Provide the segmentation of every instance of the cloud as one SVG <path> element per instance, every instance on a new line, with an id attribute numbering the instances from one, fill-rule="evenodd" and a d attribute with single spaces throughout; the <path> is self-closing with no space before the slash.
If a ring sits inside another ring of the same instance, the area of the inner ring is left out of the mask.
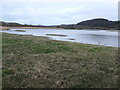
<path id="1" fill-rule="evenodd" d="M 40 24 L 44 25 L 61 24 L 66 24 L 70 23 L 70 24 L 79 22 L 85 20 L 94 18 L 99 17 L 107 18 L 111 20 L 117 20 L 117 0 L 68 0 L 32 0 L 2 0 L 2 10 L 3 8 L 2 16 L 3 14 L 2 20 L 7 21 L 11 21 L 23 23 Z"/>
<path id="2" fill-rule="evenodd" d="M 48 3 L 53 2 L 60 2 L 58 3 L 63 2 L 93 2 L 91 3 L 96 2 L 118 2 L 120 0 L 1 0 L 4 2 L 50 2 Z"/>

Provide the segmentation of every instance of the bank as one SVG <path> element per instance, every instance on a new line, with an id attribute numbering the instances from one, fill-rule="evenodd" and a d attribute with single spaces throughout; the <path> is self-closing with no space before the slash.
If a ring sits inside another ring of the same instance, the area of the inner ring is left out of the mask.
<path id="1" fill-rule="evenodd" d="M 51 40 L 46 37 L 40 37 L 28 35 L 14 35 L 10 34 L 2 33 L 2 60 L 3 66 L 2 70 L 3 80 L 3 88 L 27 88 L 25 87 L 34 88 L 118 88 L 118 48 L 114 47 L 109 47 L 97 45 L 81 44 L 80 43 L 66 42 L 61 41 Z"/>

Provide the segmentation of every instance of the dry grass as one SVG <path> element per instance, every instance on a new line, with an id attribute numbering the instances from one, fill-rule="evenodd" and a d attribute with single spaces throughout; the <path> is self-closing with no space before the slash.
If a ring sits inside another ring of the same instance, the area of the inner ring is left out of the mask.
<path id="1" fill-rule="evenodd" d="M 11 28 L 7 27 L 4 27 L 0 26 L 0 30 L 9 30 Z"/>
<path id="2" fill-rule="evenodd" d="M 0 30 L 4 30 L 15 29 L 64 29 L 62 28 L 58 28 L 46 27 L 10 27 L 0 26 Z"/>
<path id="3" fill-rule="evenodd" d="M 3 44 L 2 48 L 3 48 L 2 54 L 3 60 L 3 88 L 27 88 L 25 87 L 34 88 L 118 88 L 118 63 L 117 59 L 118 55 L 118 48 L 104 47 L 105 46 L 90 45 L 75 43 L 69 42 L 65 42 L 53 40 L 49 40 L 48 38 L 44 37 L 23 36 L 19 35 L 12 35 L 3 33 Z"/>

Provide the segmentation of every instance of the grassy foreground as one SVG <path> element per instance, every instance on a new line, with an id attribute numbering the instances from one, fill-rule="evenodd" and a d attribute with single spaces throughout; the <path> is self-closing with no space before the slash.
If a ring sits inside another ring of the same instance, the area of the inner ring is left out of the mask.
<path id="1" fill-rule="evenodd" d="M 118 48 L 107 47 L 94 45 L 78 44 L 80 43 L 65 42 L 53 40 L 49 40 L 48 38 L 44 37 L 35 37 L 31 36 L 15 35 L 7 34 L 3 33 L 2 42 L 2 49 L 3 49 L 2 53 L 3 71 L 2 69 L 3 75 L 3 88 L 24 88 L 28 87 L 35 88 L 118 88 L 118 63 L 117 59 L 118 55 Z"/>

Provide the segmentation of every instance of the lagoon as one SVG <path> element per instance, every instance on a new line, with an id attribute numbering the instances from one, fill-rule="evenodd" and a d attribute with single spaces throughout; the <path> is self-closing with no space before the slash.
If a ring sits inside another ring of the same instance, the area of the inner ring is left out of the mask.
<path id="1" fill-rule="evenodd" d="M 4 32 L 12 34 L 19 34 L 26 35 L 41 36 L 49 37 L 50 39 L 63 41 L 67 41 L 81 43 L 89 44 L 100 45 L 108 46 L 113 47 L 120 47 L 118 44 L 118 39 L 120 38 L 118 34 L 118 31 L 112 30 L 74 30 L 66 29 L 68 30 L 63 29 L 9 29 L 11 30 L 1 31 L 0 32 Z M 22 30 L 26 32 L 19 32 L 21 31 L 20 30 L 22 31 Z M 18 30 L 19 30 L 20 31 L 16 31 Z"/>

